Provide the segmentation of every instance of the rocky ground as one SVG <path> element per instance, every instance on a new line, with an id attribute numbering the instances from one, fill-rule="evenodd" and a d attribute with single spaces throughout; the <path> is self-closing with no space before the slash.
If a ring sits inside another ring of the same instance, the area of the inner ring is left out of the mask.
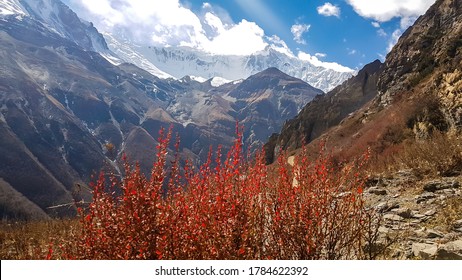
<path id="1" fill-rule="evenodd" d="M 378 238 L 377 244 L 384 254 L 384 258 L 401 259 L 462 259 L 462 190 L 461 186 L 462 176 L 454 177 L 443 177 L 436 179 L 420 179 L 410 170 L 402 170 L 388 176 L 378 175 L 370 177 L 367 183 L 368 187 L 365 192 L 368 204 L 380 213 L 380 225 L 376 230 Z"/>

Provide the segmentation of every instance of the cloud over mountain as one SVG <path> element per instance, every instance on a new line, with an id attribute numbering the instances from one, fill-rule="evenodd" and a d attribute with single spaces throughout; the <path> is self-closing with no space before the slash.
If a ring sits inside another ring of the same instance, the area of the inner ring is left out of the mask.
<path id="1" fill-rule="evenodd" d="M 178 0 L 155 0 L 151 1 L 141 0 L 67 0 L 78 12 L 84 18 L 91 20 L 99 30 L 105 33 L 118 34 L 140 45 L 164 47 L 190 47 L 210 54 L 221 55 L 248 55 L 260 52 L 271 46 L 281 52 L 294 57 L 293 52 L 279 35 L 273 34 L 267 34 L 260 25 L 250 20 L 244 19 L 235 22 L 226 10 L 217 5 L 210 2 L 204 2 L 199 8 L 194 10 L 186 4 Z M 235 3 L 248 13 L 255 13 L 256 17 L 269 24 L 276 30 L 283 30 L 287 33 L 291 32 L 295 41 L 299 44 L 307 44 L 302 35 L 309 31 L 311 25 L 296 23 L 288 30 L 275 13 L 268 8 L 266 3 L 262 1 L 239 1 Z"/>
<path id="2" fill-rule="evenodd" d="M 104 31 L 122 30 L 134 37 L 135 40 L 141 43 L 153 44 L 165 46 L 186 46 L 200 49 L 212 53 L 245 55 L 263 50 L 267 45 L 263 29 L 256 24 L 245 20 L 235 23 L 231 21 L 229 16 L 222 16 L 226 11 L 219 9 L 215 13 L 213 5 L 206 3 L 202 6 L 203 14 L 196 14 L 176 0 L 160 1 L 126 0 L 102 0 L 98 1 L 86 0 L 72 0 L 73 3 L 79 5 L 85 13 L 95 19 L 98 27 Z M 245 42 L 245 44 L 231 44 L 236 42 Z"/>

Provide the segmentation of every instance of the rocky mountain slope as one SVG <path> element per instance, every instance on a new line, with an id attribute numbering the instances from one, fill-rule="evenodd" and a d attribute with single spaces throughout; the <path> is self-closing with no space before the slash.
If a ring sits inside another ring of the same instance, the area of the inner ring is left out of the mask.
<path id="1" fill-rule="evenodd" d="M 376 97 L 378 93 L 377 86 L 377 82 L 379 74 L 383 66 L 381 62 L 377 60 L 369 64 L 359 71 L 357 75 L 351 78 L 325 95 L 318 96 L 301 110 L 297 117 L 286 122 L 281 130 L 280 134 L 273 134 L 265 146 L 267 161 L 272 162 L 279 149 L 286 150 L 294 150 L 310 142 L 320 136 L 328 129 L 337 125 L 350 114 L 354 112 Z"/>
<path id="2" fill-rule="evenodd" d="M 0 115 L 0 215 L 7 217 L 26 218 L 45 218 L 49 216 L 71 214 L 74 210 L 72 205 L 64 207 L 53 207 L 71 202 L 74 189 L 89 182 L 91 175 L 103 169 L 120 174 L 121 156 L 125 153 L 131 161 L 139 161 L 143 171 L 149 174 L 155 152 L 159 128 L 173 126 L 173 132 L 181 135 L 181 154 L 194 162 L 205 158 L 210 146 L 222 145 L 225 150 L 233 143 L 236 120 L 245 125 L 246 144 L 253 149 L 265 141 L 267 137 L 281 128 L 285 118 L 294 117 L 303 105 L 322 92 L 302 81 L 291 77 L 275 69 L 270 69 L 241 81 L 224 84 L 214 79 L 202 83 L 188 77 L 180 80 L 161 79 L 131 64 L 118 64 L 102 56 L 89 38 L 99 35 L 89 35 L 94 29 L 88 30 L 85 22 L 78 22 L 74 14 L 59 5 L 57 1 L 47 0 L 50 13 L 44 11 L 38 16 L 28 11 L 27 1 L 7 1 L 18 4 L 15 9 L 2 3 L 0 21 Z M 75 24 L 70 29 L 80 32 L 81 38 L 64 31 L 57 33 L 57 27 L 41 20 L 45 14 L 66 26 L 66 20 L 71 20 Z M 7 8 L 15 13 L 4 12 Z M 59 17 L 64 12 L 67 16 Z"/>
<path id="3" fill-rule="evenodd" d="M 382 221 L 377 233 L 380 248 L 389 251 L 388 258 L 447 259 L 462 259 L 462 236 L 460 228 L 460 208 L 462 197 L 460 190 L 462 168 L 460 148 L 462 100 L 462 75 L 460 69 L 462 57 L 462 2 L 458 0 L 439 0 L 406 31 L 387 57 L 384 65 L 377 67 L 375 74 L 371 73 L 371 100 L 359 106 L 335 125 L 328 128 L 328 121 L 323 120 L 324 127 L 316 132 L 319 121 L 313 121 L 310 111 L 327 113 L 332 110 L 327 97 L 342 88 L 346 89 L 344 96 L 351 96 L 358 91 L 358 86 L 347 89 L 355 79 L 350 80 L 322 98 L 314 100 L 307 105 L 296 118 L 287 122 L 280 135 L 275 135 L 266 146 L 270 156 L 282 147 L 296 154 L 304 141 L 311 142 L 305 147 L 310 151 L 318 151 L 320 142 L 324 142 L 339 162 L 356 157 L 370 147 L 373 159 L 371 165 L 369 185 L 365 191 L 369 206 L 379 210 Z"/>
<path id="4" fill-rule="evenodd" d="M 329 127 L 329 120 L 324 120 L 323 129 L 316 130 L 318 123 L 313 124 L 311 112 L 326 112 L 332 110 L 329 97 L 343 90 L 342 96 L 353 96 L 358 93 L 364 92 L 371 95 L 356 106 L 351 107 L 351 113 L 346 119 L 336 118 L 333 124 L 341 124 L 330 129 L 322 138 L 327 139 L 339 150 L 363 150 L 365 146 L 372 146 L 377 152 L 382 152 L 389 146 L 400 143 L 407 138 L 428 136 L 432 131 L 460 130 L 461 111 L 460 88 L 461 73 L 459 69 L 462 57 L 462 17 L 460 1 L 439 0 L 405 32 L 391 52 L 389 53 L 383 66 L 375 68 L 375 72 L 369 71 L 372 64 L 364 68 L 357 77 L 351 79 L 322 98 L 314 100 L 306 106 L 296 118 L 287 122 L 280 135 L 274 136 L 268 147 L 269 151 L 283 147 L 292 150 L 299 148 L 304 141 L 309 142 L 318 137 Z M 360 77 L 362 72 L 363 77 L 371 77 L 364 90 Z M 343 116 L 348 113 L 343 111 Z M 349 106 L 339 106 L 344 108 Z"/>

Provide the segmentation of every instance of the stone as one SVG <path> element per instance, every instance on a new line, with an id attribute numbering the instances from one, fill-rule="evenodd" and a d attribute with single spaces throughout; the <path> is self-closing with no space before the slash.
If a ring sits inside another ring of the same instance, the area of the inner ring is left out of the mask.
<path id="1" fill-rule="evenodd" d="M 379 188 L 375 187 L 373 187 L 369 189 L 368 192 L 372 194 L 379 195 L 386 195 L 387 193 L 388 192 L 384 189 Z"/>
<path id="2" fill-rule="evenodd" d="M 395 201 L 390 201 L 388 202 L 382 202 L 378 204 L 375 208 L 377 211 L 382 212 L 380 213 L 386 212 L 399 207 L 399 204 Z"/>
<path id="3" fill-rule="evenodd" d="M 426 216 L 431 216 L 435 215 L 437 211 L 434 209 L 430 209 L 432 210 L 429 210 L 423 214 Z"/>
<path id="4" fill-rule="evenodd" d="M 453 189 L 458 188 L 460 187 L 460 183 L 458 181 L 451 178 L 444 178 L 440 180 L 433 180 L 426 183 L 423 187 L 424 191 L 431 192 L 435 192 L 440 190 L 449 189 Z"/>
<path id="5" fill-rule="evenodd" d="M 457 192 L 453 189 L 445 189 L 444 191 L 443 189 L 443 193 L 449 196 L 454 196 L 456 193 Z"/>
<path id="6" fill-rule="evenodd" d="M 413 213 L 412 210 L 406 207 L 404 208 L 397 208 L 392 210 L 395 214 L 403 218 L 408 219 L 413 217 Z"/>
<path id="7" fill-rule="evenodd" d="M 381 234 L 389 234 L 391 231 L 389 228 L 382 226 L 381 225 L 378 229 L 378 232 Z"/>
<path id="8" fill-rule="evenodd" d="M 425 238 L 427 235 L 425 231 L 425 228 L 420 228 L 422 229 L 414 230 L 414 234 L 418 240 L 419 237 L 420 238 Z"/>
<path id="9" fill-rule="evenodd" d="M 425 221 L 419 219 L 415 219 L 413 220 L 412 220 L 409 222 L 410 224 L 416 226 L 414 225 L 419 225 L 421 223 Z"/>
<path id="10" fill-rule="evenodd" d="M 404 219 L 404 218 L 395 214 L 386 214 L 382 217 L 386 220 L 395 221 L 403 221 Z"/>
<path id="11" fill-rule="evenodd" d="M 453 223 L 453 227 L 455 228 L 459 228 L 462 227 L 462 219 L 458 220 Z"/>
<path id="12" fill-rule="evenodd" d="M 444 236 L 444 234 L 438 231 L 431 229 L 429 230 L 427 230 L 426 237 L 431 239 L 436 238 L 443 238 Z"/>
<path id="13" fill-rule="evenodd" d="M 436 195 L 434 193 L 430 192 L 426 192 L 422 194 L 417 197 L 416 202 L 418 204 L 419 204 L 425 201 L 429 201 L 428 200 L 436 198 Z"/>
<path id="14" fill-rule="evenodd" d="M 417 214 L 413 214 L 412 217 L 413 218 L 418 219 L 422 219 L 426 217 L 426 216 L 422 214 L 416 213 Z"/>
<path id="15" fill-rule="evenodd" d="M 436 259 L 449 260 L 462 260 L 462 240 L 458 240 L 450 242 L 449 242 L 439 247 L 436 252 Z"/>
<path id="16" fill-rule="evenodd" d="M 438 249 L 437 245 L 432 244 L 420 243 L 413 243 L 412 246 L 412 251 L 414 256 L 426 260 L 434 259 L 436 255 Z"/>

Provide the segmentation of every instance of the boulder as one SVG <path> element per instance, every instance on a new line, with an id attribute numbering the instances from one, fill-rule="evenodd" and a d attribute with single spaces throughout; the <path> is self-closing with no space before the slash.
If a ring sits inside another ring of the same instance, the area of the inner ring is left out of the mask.
<path id="1" fill-rule="evenodd" d="M 420 243 L 413 243 L 412 246 L 412 251 L 414 256 L 426 260 L 434 259 L 438 250 L 437 245 L 432 244 Z"/>
<path id="2" fill-rule="evenodd" d="M 462 240 L 458 240 L 450 242 L 449 242 L 439 247 L 436 252 L 436 259 L 449 260 L 462 260 Z"/>
<path id="3" fill-rule="evenodd" d="M 404 208 L 399 208 L 391 210 L 397 215 L 403 218 L 408 219 L 413 217 L 413 213 L 412 210 L 406 207 Z"/>

